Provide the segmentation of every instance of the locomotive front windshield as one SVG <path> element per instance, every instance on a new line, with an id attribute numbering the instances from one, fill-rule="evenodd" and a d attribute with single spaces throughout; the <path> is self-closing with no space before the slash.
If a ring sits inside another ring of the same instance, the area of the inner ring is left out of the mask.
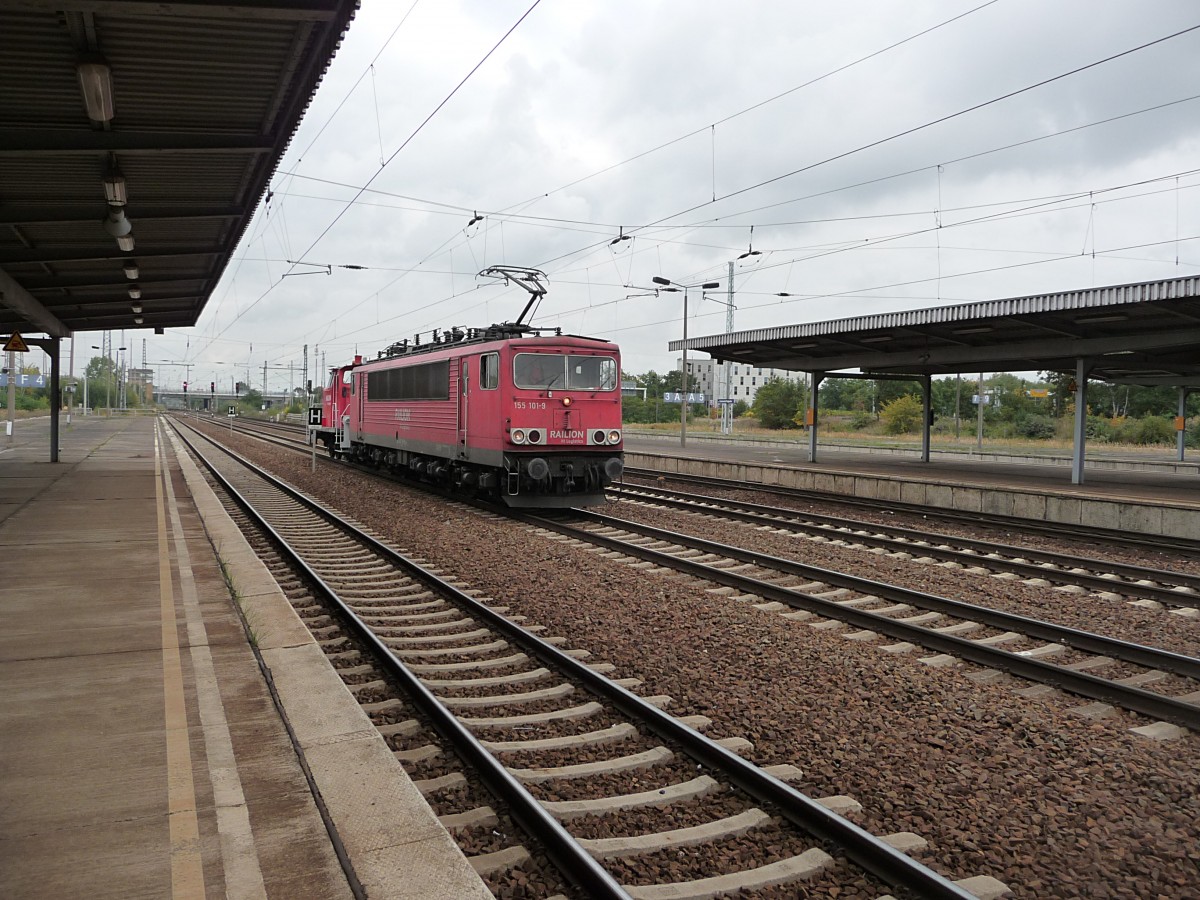
<path id="1" fill-rule="evenodd" d="M 614 358 L 605 356 L 552 354 L 548 353 L 517 353 L 514 358 L 514 383 L 517 388 L 593 391 L 610 391 L 616 389 L 618 382 L 617 365 Z"/>

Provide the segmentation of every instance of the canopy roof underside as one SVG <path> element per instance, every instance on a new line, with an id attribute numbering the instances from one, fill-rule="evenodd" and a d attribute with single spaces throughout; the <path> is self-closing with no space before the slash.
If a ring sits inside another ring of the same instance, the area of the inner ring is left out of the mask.
<path id="1" fill-rule="evenodd" d="M 187 326 L 194 325 L 221 276 L 356 10 L 358 0 L 173 0 L 0 0 L 0 331 L 42 332 L 58 338 L 73 331 Z M 118 207 L 132 227 L 133 250 L 123 251 L 117 241 L 106 183 L 119 178 L 124 190 Z"/>

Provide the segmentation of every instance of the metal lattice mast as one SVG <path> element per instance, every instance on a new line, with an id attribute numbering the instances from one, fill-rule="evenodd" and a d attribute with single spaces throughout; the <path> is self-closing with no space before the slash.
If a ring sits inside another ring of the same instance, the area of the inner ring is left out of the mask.
<path id="1" fill-rule="evenodd" d="M 734 322 L 734 288 L 733 284 L 734 270 L 734 264 L 731 260 L 728 264 L 728 273 L 727 296 L 728 303 L 727 307 L 725 333 L 727 336 L 733 332 Z"/>
<path id="2" fill-rule="evenodd" d="M 114 360 L 111 371 L 105 373 L 109 379 L 106 383 L 106 404 L 110 416 L 112 407 L 112 392 L 116 371 L 116 365 Z M 102 349 L 103 355 L 106 361 L 110 359 L 112 348 L 111 346 L 112 342 L 111 330 L 105 330 L 102 342 Z"/>
<path id="3" fill-rule="evenodd" d="M 728 266 L 725 335 L 733 333 L 734 321 L 734 261 L 729 261 Z M 726 360 L 721 363 L 721 377 L 722 387 L 720 392 L 721 398 L 726 401 L 731 400 L 732 388 L 732 364 Z M 732 403 L 724 402 L 721 406 L 721 428 L 723 435 L 732 433 L 733 415 Z"/>

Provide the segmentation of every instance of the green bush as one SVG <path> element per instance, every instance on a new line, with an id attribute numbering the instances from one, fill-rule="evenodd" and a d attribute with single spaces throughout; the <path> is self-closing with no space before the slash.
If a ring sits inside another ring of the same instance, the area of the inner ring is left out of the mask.
<path id="1" fill-rule="evenodd" d="M 1124 421 L 1118 432 L 1118 438 L 1121 442 L 1142 445 L 1171 445 L 1175 443 L 1174 421 L 1162 416 L 1151 415 L 1136 419 L 1130 418 Z"/>
<path id="2" fill-rule="evenodd" d="M 1089 416 L 1086 423 L 1086 435 L 1089 440 L 1098 443 L 1107 443 L 1112 442 L 1115 436 L 1115 430 L 1109 419 L 1104 418 Z"/>
<path id="3" fill-rule="evenodd" d="M 850 424 L 854 430 L 862 430 L 867 428 L 875 422 L 874 416 L 866 410 L 859 410 L 854 412 Z"/>
<path id="4" fill-rule="evenodd" d="M 755 398 L 754 410 L 764 428 L 775 430 L 794 428 L 798 427 L 795 418 L 797 411 L 801 409 L 804 399 L 803 388 L 797 383 L 772 376 L 758 391 Z"/>
<path id="5" fill-rule="evenodd" d="M 1017 434 L 1023 437 L 1039 440 L 1045 440 L 1054 438 L 1056 433 L 1056 422 L 1051 416 L 1036 414 L 1030 414 L 1019 418 L 1015 424 Z"/>
<path id="6" fill-rule="evenodd" d="M 912 433 L 920 430 L 923 413 L 923 402 L 917 397 L 911 394 L 901 396 L 884 404 L 881 410 L 881 419 L 883 420 L 885 433 L 892 434 Z"/>
<path id="7" fill-rule="evenodd" d="M 49 400 L 44 396 L 39 396 L 40 392 L 19 389 L 16 391 L 15 404 L 15 408 L 24 411 L 49 410 Z"/>
<path id="8" fill-rule="evenodd" d="M 678 423 L 680 419 L 680 408 L 678 403 L 665 403 L 655 398 L 645 400 L 633 397 L 623 397 L 622 402 L 622 421 L 626 424 L 651 424 L 657 422 Z M 708 413 L 707 408 L 702 404 L 692 404 L 689 413 L 689 421 L 695 418 L 706 418 Z"/>

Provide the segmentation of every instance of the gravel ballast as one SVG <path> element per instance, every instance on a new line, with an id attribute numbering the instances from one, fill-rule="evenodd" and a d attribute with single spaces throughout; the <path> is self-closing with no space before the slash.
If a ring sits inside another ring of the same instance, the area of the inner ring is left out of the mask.
<path id="1" fill-rule="evenodd" d="M 308 461 L 247 439 L 222 437 L 259 464 L 381 534 L 398 547 L 458 577 L 537 624 L 618 667 L 614 677 L 642 677 L 641 694 L 671 694 L 675 715 L 702 714 L 713 719 L 710 737 L 745 736 L 756 744 L 748 756 L 760 764 L 792 763 L 806 773 L 798 787 L 815 796 L 848 793 L 864 805 L 858 821 L 876 834 L 913 831 L 930 841 L 920 859 L 954 879 L 986 873 L 1008 883 L 1017 897 L 1171 898 L 1200 897 L 1200 742 L 1195 735 L 1159 744 L 1127 732 L 1146 721 L 1122 713 L 1095 723 L 1069 713 L 1079 698 L 1023 699 L 1002 683 L 980 684 L 965 677 L 975 667 L 932 668 L 734 602 L 685 577 L 648 573 L 395 485 L 323 464 L 312 474 Z M 1010 582 L 908 564 L 923 571 L 911 585 L 966 600 L 986 586 L 990 604 L 1053 620 L 1044 593 Z M 1195 653 L 1197 625 L 1163 613 L 1092 601 L 1092 630 L 1111 633 L 1125 622 L 1147 643 Z M 806 547 L 805 561 L 891 581 L 891 559 L 766 534 L 762 539 Z M 1053 592 L 1056 608 L 1066 609 L 1073 596 Z M 1010 608 L 998 603 L 992 592 L 1004 589 Z M 689 529 L 703 534 L 699 519 L 689 517 Z"/>

